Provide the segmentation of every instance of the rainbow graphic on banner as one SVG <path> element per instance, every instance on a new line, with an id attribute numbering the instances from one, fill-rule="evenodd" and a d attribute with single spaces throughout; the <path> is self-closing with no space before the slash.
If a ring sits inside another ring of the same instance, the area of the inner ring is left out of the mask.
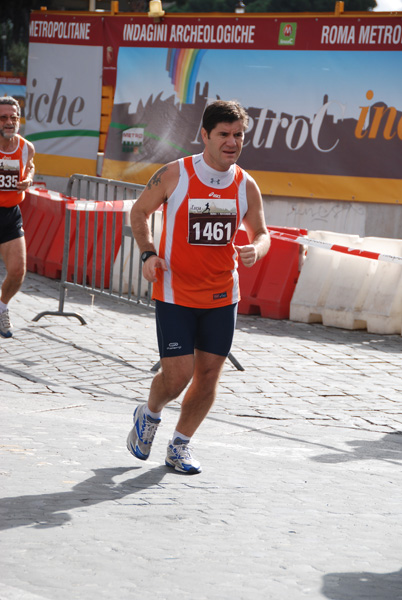
<path id="1" fill-rule="evenodd" d="M 170 78 L 174 86 L 175 91 L 180 103 L 185 104 L 193 103 L 196 80 L 199 68 L 202 58 L 206 51 L 205 49 L 169 49 L 168 52 L 166 68 Z"/>

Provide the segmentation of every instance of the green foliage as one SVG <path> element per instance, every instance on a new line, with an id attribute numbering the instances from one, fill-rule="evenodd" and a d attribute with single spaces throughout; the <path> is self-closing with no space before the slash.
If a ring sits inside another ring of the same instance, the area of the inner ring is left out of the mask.
<path id="1" fill-rule="evenodd" d="M 270 10 L 271 0 L 252 0 L 247 2 L 246 7 L 246 12 L 249 13 L 257 12 L 260 13 L 266 12 L 270 12 Z"/>
<path id="2" fill-rule="evenodd" d="M 28 46 L 22 42 L 17 42 L 11 44 L 9 48 L 8 55 L 9 60 L 11 65 L 11 69 L 13 73 L 25 73 L 27 68 L 28 52 Z"/>
<path id="3" fill-rule="evenodd" d="M 176 2 L 176 10 L 173 6 L 166 10 L 169 12 L 206 12 L 204 13 L 213 12 L 234 12 L 234 2 L 230 0 L 188 0 L 184 1 Z"/>
<path id="4" fill-rule="evenodd" d="M 334 13 L 336 0 L 243 0 L 246 6 L 246 13 L 261 12 L 292 12 L 296 13 L 305 12 L 327 12 Z M 233 13 L 238 0 L 176 0 L 175 4 L 167 8 L 168 12 L 224 12 Z M 366 11 L 376 7 L 376 0 L 344 0 L 344 7 L 345 11 Z"/>
<path id="5" fill-rule="evenodd" d="M 375 8 L 377 4 L 376 0 L 345 0 L 345 10 L 354 11 L 364 11 Z"/>
<path id="6" fill-rule="evenodd" d="M 333 0 L 271 0 L 269 12 L 334 12 L 336 2 Z M 376 0 L 344 0 L 344 11 L 366 11 L 376 6 Z"/>

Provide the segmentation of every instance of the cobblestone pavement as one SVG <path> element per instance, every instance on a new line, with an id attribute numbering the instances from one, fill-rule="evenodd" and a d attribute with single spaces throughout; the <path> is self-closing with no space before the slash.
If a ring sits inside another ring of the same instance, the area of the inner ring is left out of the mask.
<path id="1" fill-rule="evenodd" d="M 164 467 L 165 448 L 177 418 L 180 399 L 165 409 L 150 459 L 145 463 L 135 460 L 124 448 L 134 406 L 146 397 L 158 357 L 153 312 L 70 291 L 65 308 L 81 313 L 88 323 L 82 326 L 77 319 L 50 316 L 33 323 L 32 318 L 43 310 L 58 310 L 58 282 L 29 273 L 21 291 L 9 305 L 15 332 L 13 339 L 0 339 L 1 496 L 0 501 L 0 600 L 263 600 L 402 600 L 402 504 L 400 499 L 402 450 L 401 379 L 401 337 L 381 335 L 239 315 L 232 353 L 245 370 L 237 370 L 231 360 L 226 362 L 215 406 L 193 440 L 197 458 L 203 463 L 203 473 L 185 477 Z"/>

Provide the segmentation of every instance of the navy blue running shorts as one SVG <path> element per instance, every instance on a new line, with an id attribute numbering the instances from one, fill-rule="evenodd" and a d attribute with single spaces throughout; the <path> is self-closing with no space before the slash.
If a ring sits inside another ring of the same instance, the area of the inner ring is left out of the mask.
<path id="1" fill-rule="evenodd" d="M 237 303 L 226 306 L 208 309 L 201 309 L 181 306 L 156 300 L 156 323 L 159 352 L 161 358 L 194 354 L 195 349 L 222 356 L 228 356 L 232 344 L 237 314 Z"/>
<path id="2" fill-rule="evenodd" d="M 12 207 L 0 207 L 0 244 L 7 242 L 20 237 L 24 236 L 22 217 L 19 205 Z"/>

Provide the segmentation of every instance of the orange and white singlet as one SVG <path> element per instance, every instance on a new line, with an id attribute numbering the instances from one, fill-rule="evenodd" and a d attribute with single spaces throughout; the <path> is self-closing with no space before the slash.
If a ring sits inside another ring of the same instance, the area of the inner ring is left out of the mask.
<path id="1" fill-rule="evenodd" d="M 17 205 L 23 201 L 25 193 L 17 190 L 16 185 L 18 182 L 24 179 L 24 174 L 28 159 L 28 146 L 25 140 L 21 136 L 17 135 L 18 143 L 17 149 L 10 153 L 6 153 L 0 150 L 0 207 L 12 207 Z"/>
<path id="2" fill-rule="evenodd" d="M 246 182 L 249 175 L 237 165 L 232 165 L 228 171 L 220 172 L 209 167 L 205 162 L 202 153 L 179 160 L 180 174 L 178 183 L 172 194 L 163 205 L 163 226 L 158 256 L 165 259 L 168 271 L 157 270 L 158 281 L 153 285 L 153 299 L 194 308 L 213 308 L 236 303 L 240 299 L 237 266 L 237 253 L 232 242 L 248 208 L 246 192 Z"/>

